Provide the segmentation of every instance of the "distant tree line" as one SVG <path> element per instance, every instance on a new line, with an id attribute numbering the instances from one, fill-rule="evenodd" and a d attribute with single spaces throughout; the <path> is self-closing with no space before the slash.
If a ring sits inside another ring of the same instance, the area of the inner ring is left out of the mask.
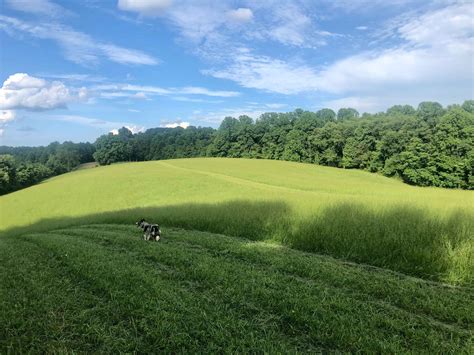
<path id="1" fill-rule="evenodd" d="M 0 146 L 0 195 L 33 185 L 46 178 L 64 173 L 72 170 L 82 163 L 93 161 L 94 145 L 90 143 L 78 143 L 66 142 L 62 143 L 54 142 L 45 147 L 12 147 Z"/>
<path id="2" fill-rule="evenodd" d="M 166 159 L 204 156 L 271 159 L 303 162 L 350 169 L 361 169 L 401 178 L 406 183 L 421 186 L 434 186 L 450 188 L 474 189 L 473 169 L 474 165 L 474 100 L 470 100 L 461 105 L 453 105 L 446 108 L 435 102 L 423 102 L 416 109 L 408 105 L 396 105 L 381 113 L 360 115 L 354 108 L 342 108 L 336 113 L 328 108 L 315 112 L 299 110 L 287 113 L 264 113 L 255 121 L 248 116 L 226 117 L 218 129 L 189 127 L 172 129 L 158 128 L 134 135 L 124 127 L 117 135 L 108 134 L 100 137 L 96 142 L 95 158 L 101 165 L 122 161 L 132 161 Z"/>
<path id="3" fill-rule="evenodd" d="M 361 169 L 399 178 L 407 183 L 420 186 L 434 186 L 450 188 L 474 189 L 474 100 L 469 100 L 460 105 L 452 105 L 445 108 L 437 102 L 423 102 L 416 109 L 408 105 L 396 105 L 384 112 L 360 115 L 354 108 L 341 108 L 337 113 L 330 109 L 323 109 L 316 112 L 304 111 L 300 109 L 287 113 L 264 113 L 255 121 L 248 116 L 226 117 L 218 129 L 197 127 L 179 128 L 155 128 L 134 135 L 126 128 L 121 128 L 116 135 L 110 133 L 99 137 L 93 145 L 88 143 L 53 143 L 46 147 L 22 147 L 16 148 L 0 147 L 0 172 L 1 194 L 33 184 L 44 178 L 69 171 L 79 164 L 93 159 L 102 165 L 126 161 L 139 161 L 197 157 L 234 157 L 283 160 L 310 163 L 349 169 Z M 11 165 L 15 166 L 14 178 L 10 178 Z"/>

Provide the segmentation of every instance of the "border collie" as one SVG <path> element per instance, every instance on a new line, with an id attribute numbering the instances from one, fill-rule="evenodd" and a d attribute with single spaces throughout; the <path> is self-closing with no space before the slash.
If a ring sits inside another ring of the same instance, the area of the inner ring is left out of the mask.
<path id="1" fill-rule="evenodd" d="M 151 224 L 147 222 L 142 218 L 141 220 L 135 223 L 137 227 L 139 227 L 143 229 L 144 233 L 144 240 L 148 241 L 151 240 L 155 241 L 159 241 L 161 237 L 161 232 L 160 228 L 158 224 Z"/>

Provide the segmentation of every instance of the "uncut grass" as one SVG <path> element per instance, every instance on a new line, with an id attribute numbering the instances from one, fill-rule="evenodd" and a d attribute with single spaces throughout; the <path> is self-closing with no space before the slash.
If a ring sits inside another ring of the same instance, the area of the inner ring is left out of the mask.
<path id="1" fill-rule="evenodd" d="M 474 286 L 474 250 L 472 236 L 474 220 L 463 216 L 462 211 L 444 219 L 435 219 L 422 210 L 403 205 L 380 211 L 373 211 L 362 205 L 346 203 L 329 207 L 315 217 L 306 217 L 295 222 L 290 206 L 282 202 L 233 201 L 217 204 L 191 204 L 127 210 L 100 214 L 72 219 L 58 219 L 46 220 L 32 226 L 14 229 L 10 234 L 17 235 L 34 231 L 42 231 L 74 225 L 89 223 L 118 223 L 131 224 L 141 218 L 159 222 L 163 225 L 210 232 L 256 240 L 275 241 L 300 250 L 335 256 L 347 260 L 365 263 L 401 272 L 410 275 L 467 286 Z"/>
<path id="2" fill-rule="evenodd" d="M 381 176 L 360 171 L 347 171 L 305 164 L 259 160 L 231 159 L 184 159 L 166 161 L 126 164 L 83 170 L 57 177 L 37 186 L 0 197 L 1 222 L 0 229 L 11 235 L 26 231 L 44 230 L 76 223 L 108 222 L 132 223 L 135 219 L 144 217 L 161 224 L 248 238 L 255 240 L 275 240 L 298 249 L 331 255 L 349 260 L 366 263 L 430 279 L 471 286 L 474 282 L 474 195 L 472 191 L 449 190 L 413 187 Z"/>
<path id="3" fill-rule="evenodd" d="M 92 351 L 155 352 L 161 350 L 180 352 L 256 351 L 282 352 L 301 351 L 339 351 L 398 352 L 402 351 L 467 352 L 472 349 L 473 312 L 474 300 L 469 289 L 442 285 L 287 249 L 274 245 L 197 232 L 169 229 L 164 230 L 166 236 L 161 243 L 143 243 L 134 227 L 115 225 L 96 225 L 64 229 L 47 233 L 0 238 L 0 259 L 2 284 L 9 286 L 1 288 L 1 327 L 0 345 L 3 350 L 39 352 Z M 24 267 L 16 267 L 20 261 Z"/>

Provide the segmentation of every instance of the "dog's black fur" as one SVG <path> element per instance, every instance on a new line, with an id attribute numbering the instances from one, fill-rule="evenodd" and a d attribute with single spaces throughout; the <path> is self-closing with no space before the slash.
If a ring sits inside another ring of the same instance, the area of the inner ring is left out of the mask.
<path id="1" fill-rule="evenodd" d="M 142 228 L 144 232 L 144 240 L 150 240 L 159 241 L 161 237 L 161 232 L 160 228 L 158 224 L 151 224 L 147 222 L 142 218 L 140 221 L 136 222 L 136 226 Z"/>

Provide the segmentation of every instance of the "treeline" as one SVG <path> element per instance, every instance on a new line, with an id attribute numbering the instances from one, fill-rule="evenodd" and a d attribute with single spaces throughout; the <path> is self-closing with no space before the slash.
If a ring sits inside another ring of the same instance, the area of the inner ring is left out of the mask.
<path id="1" fill-rule="evenodd" d="M 72 170 L 81 164 L 92 161 L 95 148 L 93 144 L 89 143 L 78 143 L 66 142 L 62 143 L 54 142 L 45 147 L 12 147 L 0 146 L 0 195 L 33 185 L 46 178 L 64 173 Z"/>
<path id="2" fill-rule="evenodd" d="M 126 161 L 139 161 L 197 157 L 236 157 L 296 161 L 350 169 L 362 169 L 402 179 L 406 183 L 421 186 L 434 186 L 452 188 L 474 189 L 474 100 L 469 100 L 460 105 L 452 105 L 446 108 L 435 102 L 423 102 L 416 109 L 408 105 L 391 107 L 385 112 L 361 115 L 353 108 L 342 108 L 337 113 L 330 109 L 323 109 L 316 112 L 304 111 L 300 109 L 287 113 L 265 113 L 255 121 L 248 116 L 226 117 L 218 129 L 197 127 L 179 128 L 152 128 L 143 133 L 133 134 L 126 128 L 121 128 L 117 135 L 110 133 L 99 137 L 94 144 L 86 143 L 53 143 L 46 147 L 0 147 L 0 194 L 31 185 L 47 177 L 70 171 L 80 164 L 94 160 L 103 165 Z"/>
<path id="3" fill-rule="evenodd" d="M 216 130 L 212 128 L 198 128 L 191 126 L 186 129 L 180 128 L 158 128 L 148 129 L 145 133 L 132 134 L 128 129 L 124 127 L 119 130 L 117 135 L 109 134 L 99 137 L 95 143 L 96 150 L 94 154 L 94 158 L 99 164 L 104 165 L 124 161 L 136 161 L 157 160 L 179 158 L 199 157 L 206 156 L 209 147 L 212 143 Z"/>
<path id="4" fill-rule="evenodd" d="M 100 137 L 96 142 L 95 158 L 101 165 L 122 161 L 135 161 L 195 157 L 199 156 L 274 159 L 310 163 L 350 169 L 361 169 L 401 178 L 406 183 L 421 186 L 434 186 L 450 188 L 474 189 L 473 169 L 474 165 L 474 100 L 470 100 L 461 105 L 452 105 L 445 109 L 437 102 L 423 102 L 416 109 L 408 105 L 393 106 L 385 112 L 374 114 L 365 113 L 360 117 L 356 109 L 344 108 L 336 113 L 328 108 L 315 112 L 299 110 L 287 113 L 265 113 L 255 121 L 248 116 L 226 117 L 218 129 L 189 127 L 172 129 L 158 128 L 134 135 L 124 127 L 117 135 L 108 134 Z"/>
<path id="5" fill-rule="evenodd" d="M 359 115 L 354 109 L 351 113 L 339 111 L 337 115 L 333 112 L 324 110 L 315 113 L 299 110 L 284 114 L 272 113 L 264 114 L 254 123 L 247 117 L 227 118 L 222 122 L 208 151 L 209 156 L 261 158 L 304 162 L 343 168 L 360 169 L 381 173 L 387 176 L 397 176 L 407 183 L 415 185 L 470 189 L 474 188 L 473 172 L 474 162 L 474 101 L 469 101 L 460 106 L 450 106 L 447 110 L 437 103 L 427 102 L 420 104 L 417 110 L 409 106 L 394 106 L 384 113 Z"/>

